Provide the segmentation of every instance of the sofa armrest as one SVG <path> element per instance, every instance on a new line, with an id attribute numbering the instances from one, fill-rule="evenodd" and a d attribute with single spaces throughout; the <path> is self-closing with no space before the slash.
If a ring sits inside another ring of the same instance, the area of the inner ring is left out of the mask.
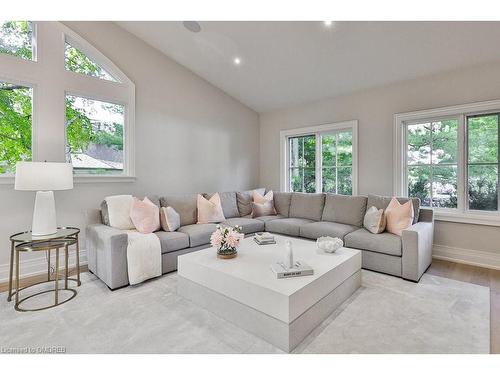
<path id="1" fill-rule="evenodd" d="M 101 210 L 99 209 L 87 209 L 85 212 L 86 225 L 97 224 L 102 224 Z"/>
<path id="2" fill-rule="evenodd" d="M 432 209 L 426 208 L 420 208 L 418 222 L 431 222 L 431 224 L 434 220 L 434 212 Z"/>
<path id="3" fill-rule="evenodd" d="M 89 270 L 107 284 L 109 288 L 114 289 L 128 285 L 127 257 L 128 235 L 126 231 L 114 228 L 101 224 L 93 224 L 86 227 L 86 247 Z"/>
<path id="4" fill-rule="evenodd" d="M 432 261 L 432 252 L 434 228 L 433 222 L 420 221 L 402 232 L 402 278 L 418 282 L 422 275 L 430 265 Z"/>

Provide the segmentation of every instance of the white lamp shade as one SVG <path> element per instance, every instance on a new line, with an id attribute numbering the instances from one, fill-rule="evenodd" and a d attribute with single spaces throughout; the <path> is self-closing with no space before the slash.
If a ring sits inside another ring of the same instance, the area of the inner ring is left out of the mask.
<path id="1" fill-rule="evenodd" d="M 15 190 L 38 191 L 68 190 L 73 188 L 73 169 L 72 164 L 68 163 L 48 162 L 19 162 L 16 164 L 15 183 Z"/>

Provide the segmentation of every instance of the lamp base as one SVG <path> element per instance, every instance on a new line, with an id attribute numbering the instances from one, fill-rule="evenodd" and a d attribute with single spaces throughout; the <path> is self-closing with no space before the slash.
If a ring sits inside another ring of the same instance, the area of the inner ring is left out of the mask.
<path id="1" fill-rule="evenodd" d="M 57 232 L 55 203 L 53 191 L 37 191 L 33 215 L 32 230 L 32 236 L 43 236 L 53 234 Z"/>

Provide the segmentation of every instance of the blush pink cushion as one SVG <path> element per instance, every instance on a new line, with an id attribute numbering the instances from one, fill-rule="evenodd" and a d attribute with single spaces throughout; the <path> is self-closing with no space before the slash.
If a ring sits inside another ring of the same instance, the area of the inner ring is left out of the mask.
<path id="1" fill-rule="evenodd" d="M 269 213 L 265 215 L 275 215 L 276 211 L 274 207 L 273 196 L 273 192 L 272 190 L 268 192 L 264 195 L 262 195 L 255 190 L 253 192 L 253 203 L 254 203 L 258 205 L 264 205 L 265 209 L 265 210 L 269 212 Z M 263 216 L 259 214 L 260 213 L 254 212 L 254 208 L 256 208 L 256 206 L 252 206 L 253 210 L 252 211 L 252 217 L 254 217 Z"/>
<path id="2" fill-rule="evenodd" d="M 218 223 L 224 221 L 225 219 L 222 208 L 221 203 L 220 197 L 218 193 L 216 193 L 208 200 L 204 197 L 202 195 L 198 194 L 197 198 L 198 224 L 211 223 Z"/>
<path id="3" fill-rule="evenodd" d="M 393 197 L 390 202 L 385 211 L 386 219 L 386 228 L 387 232 L 395 234 L 399 236 L 402 236 L 402 231 L 410 227 L 413 223 L 414 213 L 412 201 L 410 200 L 403 204 L 399 203 L 397 199 Z"/>
<path id="4" fill-rule="evenodd" d="M 159 208 L 146 197 L 143 201 L 139 200 L 138 198 L 134 198 L 131 208 L 130 213 L 130 217 L 136 229 L 141 233 L 151 233 L 160 229 L 160 223 Z"/>

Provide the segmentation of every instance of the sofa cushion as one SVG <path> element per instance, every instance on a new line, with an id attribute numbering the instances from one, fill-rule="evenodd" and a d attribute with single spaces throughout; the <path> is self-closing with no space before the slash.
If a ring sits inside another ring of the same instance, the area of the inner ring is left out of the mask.
<path id="1" fill-rule="evenodd" d="M 229 218 L 220 224 L 233 227 L 237 225 L 242 227 L 242 232 L 245 234 L 253 233 L 263 231 L 265 226 L 263 221 L 255 219 L 249 218 Z"/>
<path id="2" fill-rule="evenodd" d="M 375 195 L 368 195 L 367 206 L 368 208 L 374 206 L 379 209 L 386 209 L 390 202 L 392 197 L 383 196 Z M 413 223 L 417 223 L 419 218 L 420 202 L 420 198 L 412 198 L 412 202 L 414 211 L 414 216 Z M 399 203 L 403 204 L 409 200 L 409 198 L 403 197 L 396 197 Z"/>
<path id="3" fill-rule="evenodd" d="M 264 203 L 256 203 L 255 200 L 252 204 L 252 218 L 256 218 L 262 216 L 268 216 L 277 214 L 275 209 L 272 201 L 268 201 Z"/>
<path id="4" fill-rule="evenodd" d="M 257 188 L 259 189 L 250 190 L 236 193 L 237 205 L 240 216 L 244 217 L 245 216 L 251 215 L 252 211 L 253 193 L 254 190 L 260 194 L 260 195 L 264 195 L 265 191 L 265 188 Z"/>
<path id="5" fill-rule="evenodd" d="M 276 210 L 277 214 L 287 217 L 289 216 L 290 203 L 291 201 L 292 193 L 284 192 L 274 192 L 274 206 Z"/>
<path id="6" fill-rule="evenodd" d="M 238 208 L 236 196 L 236 192 L 218 192 L 220 199 L 222 208 L 225 218 L 239 217 L 240 215 Z M 215 193 L 205 194 L 203 195 L 209 200 Z"/>
<path id="7" fill-rule="evenodd" d="M 101 219 L 102 224 L 104 224 L 110 226 L 109 217 L 108 207 L 106 201 L 107 200 L 103 200 L 100 205 Z M 160 201 L 158 196 L 156 195 L 148 195 L 144 197 L 146 197 L 154 204 L 160 208 Z"/>
<path id="8" fill-rule="evenodd" d="M 171 232 L 159 231 L 154 233 L 156 234 L 160 240 L 162 254 L 171 252 L 183 249 L 189 247 L 189 237 L 186 233 L 178 232 Z"/>
<path id="9" fill-rule="evenodd" d="M 305 224 L 311 223 L 313 221 L 309 219 L 297 218 L 286 218 L 282 219 L 269 220 L 265 222 L 265 230 L 270 232 L 283 234 L 293 236 L 299 236 L 300 231 L 300 227 Z"/>
<path id="10" fill-rule="evenodd" d="M 300 218 L 312 220 L 316 221 L 320 221 L 323 212 L 324 204 L 324 194 L 302 193 L 292 193 L 289 213 L 289 217 L 294 218 Z"/>
<path id="11" fill-rule="evenodd" d="M 187 194 L 185 195 L 167 195 L 160 198 L 160 202 L 162 207 L 166 207 L 171 206 L 180 216 L 180 222 L 181 226 L 193 224 L 197 223 L 197 194 Z"/>
<path id="12" fill-rule="evenodd" d="M 339 223 L 335 223 L 326 221 L 319 222 L 315 222 L 303 225 L 300 228 L 300 236 L 311 239 L 316 239 L 323 236 L 337 237 L 343 240 L 345 235 L 359 229 L 358 227 Z"/>
<path id="13" fill-rule="evenodd" d="M 326 194 L 324 207 L 321 221 L 327 221 L 362 227 L 367 203 L 367 197 L 363 196 L 352 196 L 336 194 Z"/>
<path id="14" fill-rule="evenodd" d="M 344 239 L 345 246 L 358 249 L 371 251 L 396 256 L 402 256 L 402 244 L 401 237 L 387 232 L 376 234 L 370 233 L 367 229 L 362 228 L 346 235 Z"/>
<path id="15" fill-rule="evenodd" d="M 179 227 L 178 233 L 179 232 L 187 234 L 189 237 L 189 243 L 190 247 L 194 247 L 210 243 L 210 236 L 216 229 L 217 224 L 208 223 L 210 224 L 193 224 Z"/>
<path id="16" fill-rule="evenodd" d="M 259 220 L 265 222 L 272 220 L 279 219 L 287 218 L 284 216 L 279 214 L 277 215 L 261 216 L 254 219 Z"/>
<path id="17" fill-rule="evenodd" d="M 220 223 L 226 219 L 224 215 L 219 194 L 215 193 L 209 200 L 204 196 L 198 193 L 197 200 L 197 214 L 198 218 L 197 223 L 199 224 L 214 223 Z"/>

